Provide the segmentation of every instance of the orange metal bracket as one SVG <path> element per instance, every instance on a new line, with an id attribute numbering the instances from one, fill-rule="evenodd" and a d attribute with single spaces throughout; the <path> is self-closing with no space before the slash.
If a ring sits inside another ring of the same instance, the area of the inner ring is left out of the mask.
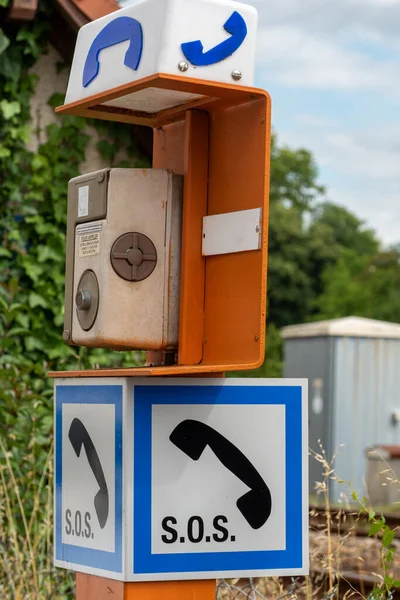
<path id="1" fill-rule="evenodd" d="M 266 91 L 159 74 L 60 108 L 60 113 L 149 125 L 155 128 L 153 167 L 168 168 L 185 177 L 182 253 L 182 268 L 178 364 L 170 367 L 144 367 L 132 369 L 103 369 L 92 371 L 75 371 L 50 374 L 55 377 L 142 376 L 171 376 L 255 369 L 264 361 L 267 279 L 268 215 L 271 103 Z M 202 220 L 204 216 L 244 210 L 263 208 L 262 250 L 202 258 L 201 254 L 202 234 Z M 133 110 L 104 106 L 104 102 L 153 87 L 191 93 L 203 97 L 193 102 L 154 114 L 139 114 Z"/>
<path id="2" fill-rule="evenodd" d="M 215 600 L 216 588 L 216 580 L 188 581 L 156 582 L 136 583 L 123 583 L 95 576 L 77 573 L 76 578 L 76 600 L 187 600 Z"/>

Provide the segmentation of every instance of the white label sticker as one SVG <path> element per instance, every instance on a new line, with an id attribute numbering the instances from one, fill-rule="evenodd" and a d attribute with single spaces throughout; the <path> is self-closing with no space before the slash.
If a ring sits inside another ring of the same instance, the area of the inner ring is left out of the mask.
<path id="1" fill-rule="evenodd" d="M 83 186 L 79 188 L 78 195 L 78 218 L 88 216 L 89 212 L 88 208 L 89 194 L 89 186 Z"/>
<path id="2" fill-rule="evenodd" d="M 91 232 L 93 233 L 88 233 L 79 236 L 79 258 L 83 258 L 91 256 L 99 255 L 100 251 L 100 232 Z"/>
<path id="3" fill-rule="evenodd" d="M 101 232 L 102 230 L 102 223 L 98 223 L 94 222 L 95 223 L 86 223 L 78 225 L 77 224 L 76 230 L 76 234 L 78 235 L 87 234 L 85 233 Z"/>

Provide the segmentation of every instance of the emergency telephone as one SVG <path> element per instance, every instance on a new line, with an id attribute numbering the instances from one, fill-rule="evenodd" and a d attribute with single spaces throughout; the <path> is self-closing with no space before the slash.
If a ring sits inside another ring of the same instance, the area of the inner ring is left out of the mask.
<path id="1" fill-rule="evenodd" d="M 69 182 L 68 197 L 66 279 L 64 339 L 70 345 L 119 349 L 167 350 L 176 348 L 178 343 L 183 178 L 163 169 L 128 169 L 115 168 L 102 170 L 74 178 Z"/>

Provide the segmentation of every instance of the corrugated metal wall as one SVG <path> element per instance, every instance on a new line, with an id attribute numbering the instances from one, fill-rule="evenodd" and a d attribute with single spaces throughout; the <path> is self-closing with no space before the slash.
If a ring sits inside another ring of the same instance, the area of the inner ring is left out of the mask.
<path id="1" fill-rule="evenodd" d="M 337 475 L 345 484 L 333 480 L 329 483 L 331 500 L 339 500 L 344 492 L 350 498 L 352 489 L 361 495 L 366 495 L 367 460 L 364 451 L 373 444 L 400 444 L 400 425 L 392 422 L 393 411 L 400 408 L 400 340 L 364 338 L 328 337 L 302 338 L 285 339 L 285 377 L 306 377 L 309 381 L 309 412 L 310 448 L 318 452 L 319 439 L 329 458 L 337 454 L 335 465 Z M 311 456 L 310 461 L 310 494 L 314 493 L 315 481 L 321 481 L 321 465 Z"/>
<path id="2" fill-rule="evenodd" d="M 335 338 L 333 403 L 334 411 L 334 419 L 332 424 L 333 436 L 333 449 L 338 451 L 336 462 L 336 470 L 339 477 L 352 484 L 349 486 L 363 496 L 367 493 L 365 484 L 367 468 L 365 453 L 367 447 L 374 444 L 400 444 L 400 426 L 392 423 L 393 410 L 400 407 L 400 340 L 361 338 Z M 338 498 L 344 485 L 335 483 L 332 487 L 333 497 Z"/>
<path id="3" fill-rule="evenodd" d="M 332 355 L 334 342 L 332 338 L 315 338 L 305 339 L 292 339 L 285 342 L 284 376 L 291 378 L 307 378 L 309 382 L 309 448 L 320 453 L 320 443 L 328 455 L 332 454 L 333 433 L 331 425 L 332 421 L 332 386 L 333 370 Z M 322 465 L 310 456 L 309 465 L 309 488 L 310 494 L 315 493 L 315 483 L 322 480 Z M 320 393 L 322 405 L 316 408 L 313 403 L 316 393 Z"/>

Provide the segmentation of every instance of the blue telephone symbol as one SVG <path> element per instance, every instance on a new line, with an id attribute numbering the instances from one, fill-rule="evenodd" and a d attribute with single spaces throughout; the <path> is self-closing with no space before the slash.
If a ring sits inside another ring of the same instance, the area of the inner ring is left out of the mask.
<path id="1" fill-rule="evenodd" d="M 184 43 L 181 46 L 183 52 L 188 61 L 195 66 L 209 66 L 221 62 L 229 57 L 237 51 L 244 41 L 248 32 L 246 22 L 243 18 L 236 10 L 225 23 L 223 28 L 232 36 L 208 51 L 203 53 L 203 45 L 200 40 Z"/>
<path id="2" fill-rule="evenodd" d="M 86 60 L 83 73 L 83 86 L 86 87 L 97 77 L 100 68 L 99 57 L 101 51 L 112 46 L 127 41 L 131 42 L 125 56 L 124 64 L 133 70 L 137 70 L 140 64 L 143 50 L 143 30 L 140 22 L 133 18 L 129 17 L 118 17 L 106 25 L 95 38 L 89 50 Z"/>

